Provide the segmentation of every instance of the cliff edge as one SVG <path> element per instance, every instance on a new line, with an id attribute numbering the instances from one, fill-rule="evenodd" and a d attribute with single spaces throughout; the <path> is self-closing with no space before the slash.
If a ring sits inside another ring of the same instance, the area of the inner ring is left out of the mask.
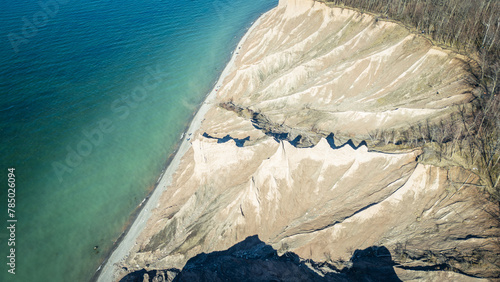
<path id="1" fill-rule="evenodd" d="M 478 280 L 497 277 L 499 264 L 497 208 L 476 189 L 479 179 L 473 172 L 457 167 L 438 167 L 418 162 L 419 148 L 388 153 L 371 151 L 366 145 L 374 132 L 403 131 L 425 122 L 436 122 L 455 112 L 457 106 L 469 103 L 473 89 L 468 86 L 463 57 L 436 47 L 427 40 L 394 23 L 384 21 L 347 9 L 334 8 L 309 0 L 281 0 L 276 8 L 262 16 L 245 40 L 235 51 L 235 67 L 217 87 L 217 96 L 199 129 L 189 139 L 191 146 L 182 158 L 170 184 L 163 194 L 131 252 L 120 263 L 122 277 L 131 272 L 176 269 L 181 270 L 190 259 L 200 254 L 226 250 L 249 237 L 256 235 L 281 255 L 291 252 L 301 258 L 326 263 L 338 271 L 351 267 L 355 251 L 382 247 L 390 253 L 395 273 L 400 280 L 429 279 Z"/>

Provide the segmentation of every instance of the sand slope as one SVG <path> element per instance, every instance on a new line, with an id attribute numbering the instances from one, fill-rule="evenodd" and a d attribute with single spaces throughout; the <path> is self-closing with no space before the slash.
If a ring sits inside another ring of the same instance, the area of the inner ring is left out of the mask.
<path id="1" fill-rule="evenodd" d="M 345 9 L 331 8 L 309 0 L 283 1 L 277 7 L 262 17 L 235 52 L 234 62 L 221 79 L 211 107 L 205 107 L 191 131 L 189 143 L 184 143 L 182 151 L 152 203 L 151 214 L 140 234 L 128 240 L 129 254 L 115 258 L 116 268 L 126 267 L 127 271 L 116 272 L 117 278 L 133 270 L 182 268 L 188 259 L 200 253 L 226 249 L 252 235 L 258 234 L 260 239 L 280 252 L 293 251 L 301 257 L 321 261 L 349 260 L 354 250 L 377 246 L 387 246 L 396 262 L 410 267 L 431 266 L 447 263 L 465 273 L 487 277 L 495 274 L 494 260 L 498 254 L 496 239 L 497 225 L 489 214 L 497 209 L 487 203 L 474 186 L 479 179 L 470 172 L 455 168 L 445 169 L 417 163 L 418 150 L 395 154 L 371 152 L 363 145 L 357 149 L 347 146 L 335 149 L 324 138 L 311 148 L 296 148 L 288 142 L 277 141 L 253 126 L 250 119 L 216 105 L 228 101 L 264 113 L 271 121 L 292 127 L 333 133 L 362 141 L 370 130 L 398 128 L 449 114 L 456 104 L 465 103 L 470 99 L 459 57 L 433 46 L 425 40 L 396 25 Z M 471 278 L 455 273 L 438 274 L 398 269 L 396 273 L 403 279 L 451 277 L 456 281 Z"/>

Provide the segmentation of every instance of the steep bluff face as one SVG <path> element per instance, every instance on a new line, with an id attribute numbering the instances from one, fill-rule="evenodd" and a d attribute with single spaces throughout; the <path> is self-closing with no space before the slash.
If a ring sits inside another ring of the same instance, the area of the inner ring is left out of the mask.
<path id="1" fill-rule="evenodd" d="M 471 89 L 465 85 L 466 74 L 462 68 L 462 58 L 436 47 L 424 38 L 411 33 L 405 28 L 390 22 L 378 21 L 371 16 L 344 9 L 332 9 L 314 1 L 282 1 L 278 9 L 262 20 L 261 28 L 255 30 L 249 43 L 242 47 L 237 63 L 239 67 L 221 91 L 221 99 L 233 99 L 234 103 L 248 106 L 255 110 L 264 112 L 273 120 L 294 127 L 314 128 L 320 131 L 337 133 L 337 138 L 368 139 L 368 133 L 378 129 L 395 129 L 408 127 L 408 123 L 416 123 L 441 117 L 452 110 L 452 106 L 468 101 Z"/>
<path id="2" fill-rule="evenodd" d="M 348 139 L 363 140 L 371 130 L 407 128 L 410 124 L 442 118 L 454 110 L 452 106 L 468 102 L 470 90 L 465 84 L 461 58 L 432 46 L 429 42 L 408 32 L 405 28 L 345 9 L 333 8 L 308 0 L 280 1 L 279 6 L 263 16 L 242 46 L 238 46 L 235 67 L 222 83 L 215 103 L 206 115 L 201 127 L 190 139 L 191 147 L 183 157 L 171 184 L 164 193 L 131 253 L 121 264 L 127 271 L 183 268 L 187 261 L 199 254 L 225 250 L 251 236 L 256 235 L 280 254 L 292 252 L 303 258 L 332 263 L 351 259 L 355 251 L 376 246 L 385 246 L 399 266 L 394 270 L 401 280 L 452 276 L 454 280 L 496 276 L 498 269 L 498 225 L 491 215 L 499 212 L 477 191 L 478 178 L 471 172 L 456 168 L 440 168 L 418 163 L 419 149 L 391 154 L 369 151 L 366 146 L 341 145 Z M 313 132 L 309 148 L 301 148 L 263 129 L 263 123 L 283 128 L 298 136 Z M 320 138 L 334 132 L 336 140 Z M 444 272 L 423 272 L 430 269 Z"/>

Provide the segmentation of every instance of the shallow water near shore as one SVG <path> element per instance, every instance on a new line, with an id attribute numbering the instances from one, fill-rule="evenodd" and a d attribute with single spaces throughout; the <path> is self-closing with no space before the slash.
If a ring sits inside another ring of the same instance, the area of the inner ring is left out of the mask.
<path id="1" fill-rule="evenodd" d="M 0 229 L 0 263 L 0 281 L 88 281 L 127 225 L 132 213 L 154 186 L 188 122 L 230 58 L 231 52 L 248 27 L 263 13 L 276 5 L 278 1 L 194 1 L 155 0 L 143 2 L 127 1 L 94 1 L 60 4 L 31 37 L 19 44 L 17 54 L 13 49 L 8 34 L 22 35 L 25 19 L 33 23 L 33 16 L 44 9 L 36 2 L 0 2 L 0 16 L 3 26 L 0 43 L 0 122 L 2 162 L 0 206 L 5 208 L 2 217 L 5 227 Z M 15 167 L 16 187 L 15 275 L 8 273 L 7 258 L 9 254 L 7 222 L 7 170 Z"/>

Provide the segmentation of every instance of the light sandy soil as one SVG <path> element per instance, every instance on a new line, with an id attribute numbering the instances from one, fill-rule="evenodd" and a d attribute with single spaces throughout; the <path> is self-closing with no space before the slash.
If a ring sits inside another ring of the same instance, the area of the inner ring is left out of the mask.
<path id="1" fill-rule="evenodd" d="M 222 87 L 212 92 L 188 131 L 190 142 L 185 141 L 154 193 L 127 236 L 104 268 L 100 281 L 117 280 L 129 272 L 141 269 L 182 268 L 187 260 L 199 253 L 223 250 L 255 234 L 280 252 L 293 251 L 301 257 L 320 261 L 349 260 L 354 250 L 377 246 L 387 246 L 397 263 L 416 267 L 439 263 L 444 260 L 468 274 L 492 275 L 497 269 L 493 261 L 498 255 L 496 236 L 499 227 L 489 214 L 498 211 L 477 192 L 478 178 L 470 172 L 456 168 L 440 168 L 417 163 L 418 150 L 395 154 L 370 152 L 363 146 L 355 150 L 348 145 L 334 150 L 324 138 L 313 148 L 296 148 L 288 142 L 278 142 L 253 126 L 250 120 L 216 105 L 231 100 L 236 104 L 262 112 L 274 122 L 308 130 L 315 129 L 363 141 L 371 130 L 406 128 L 410 124 L 441 118 L 453 111 L 455 105 L 470 101 L 469 87 L 465 86 L 461 58 L 448 51 L 434 47 L 426 40 L 408 32 L 405 28 L 345 9 L 333 8 L 308 0 L 281 0 L 279 6 L 261 17 L 238 46 L 234 56 L 217 85 Z M 429 273 L 398 269 L 398 275 L 406 280 L 445 277 L 466 281 L 471 277 L 451 272 Z M 203 137 L 204 133 L 216 138 L 249 139 L 243 146 L 237 146 L 236 142 Z M 454 261 L 449 258 L 471 258 L 479 254 L 481 258 L 474 263 Z"/>

